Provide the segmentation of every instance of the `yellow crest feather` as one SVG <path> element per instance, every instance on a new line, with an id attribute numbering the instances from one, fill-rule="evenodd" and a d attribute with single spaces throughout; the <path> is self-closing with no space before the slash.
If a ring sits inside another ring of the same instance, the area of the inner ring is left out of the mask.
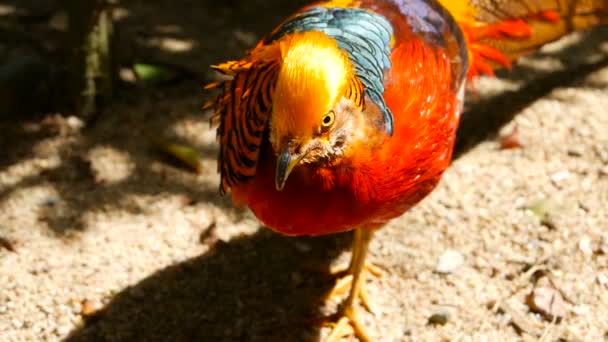
<path id="1" fill-rule="evenodd" d="M 295 33 L 283 38 L 278 42 L 282 61 L 273 98 L 273 128 L 279 135 L 306 136 L 313 132 L 314 127 L 318 126 L 323 115 L 333 107 L 345 94 L 353 73 L 353 68 L 345 52 L 340 49 L 335 41 L 323 33 L 311 31 L 302 33 Z"/>

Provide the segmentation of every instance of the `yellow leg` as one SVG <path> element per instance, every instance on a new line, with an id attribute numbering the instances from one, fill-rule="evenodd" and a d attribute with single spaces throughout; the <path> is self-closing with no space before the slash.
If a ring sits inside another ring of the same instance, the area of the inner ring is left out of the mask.
<path id="1" fill-rule="evenodd" d="M 383 273 L 380 268 L 368 262 L 366 262 L 360 275 L 362 285 L 359 293 L 359 297 L 363 305 L 367 311 L 374 313 L 372 301 L 371 300 L 366 289 L 366 281 L 368 274 L 378 277 L 381 277 Z M 332 276 L 337 274 L 338 278 L 333 288 L 326 297 L 326 301 L 342 295 L 347 291 L 350 290 L 353 280 L 352 264 L 347 269 L 334 272 L 331 272 Z M 351 264 L 354 259 L 354 252 L 351 260 Z"/>
<path id="2" fill-rule="evenodd" d="M 364 263 L 363 268 L 360 273 L 361 283 L 361 287 L 358 293 L 358 296 L 366 310 L 374 314 L 373 305 L 366 289 L 366 281 L 368 273 L 376 277 L 381 277 L 383 273 L 382 269 L 370 262 L 366 262 L 365 258 L 366 250 L 361 258 L 361 239 L 359 235 L 363 233 L 369 233 L 370 236 L 366 238 L 367 240 L 365 248 L 367 249 L 367 244 L 371 238 L 372 231 L 360 232 L 364 229 L 357 229 L 352 243 L 351 259 L 348 267 L 340 266 L 329 271 L 330 275 L 337 277 L 337 280 L 332 290 L 326 295 L 325 299 L 330 300 L 335 297 L 340 296 L 352 288 L 353 279 L 353 275 L 355 272 L 356 263 L 360 261 L 360 258 Z"/>
<path id="3" fill-rule="evenodd" d="M 335 324 L 331 333 L 325 342 L 336 342 L 346 335 L 353 333 L 360 341 L 365 342 L 371 341 L 360 322 L 355 305 L 355 299 L 360 298 L 365 306 L 369 306 L 368 296 L 365 290 L 366 258 L 368 247 L 374 231 L 361 228 L 355 230 L 353 245 L 353 252 L 350 265 L 348 270 L 350 281 L 346 282 L 351 284 L 349 295 L 342 305 L 338 316 L 339 318 Z"/>

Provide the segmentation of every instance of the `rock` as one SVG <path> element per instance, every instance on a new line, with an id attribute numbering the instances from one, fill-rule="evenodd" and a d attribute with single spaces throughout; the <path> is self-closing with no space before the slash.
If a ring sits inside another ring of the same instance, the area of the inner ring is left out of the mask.
<path id="1" fill-rule="evenodd" d="M 585 235 L 580 240 L 578 244 L 578 247 L 581 252 L 587 256 L 591 256 L 594 252 L 591 239 L 589 236 Z"/>
<path id="2" fill-rule="evenodd" d="M 23 326 L 24 325 L 22 321 L 15 318 L 11 320 L 11 322 L 12 326 L 16 329 L 21 329 Z"/>
<path id="3" fill-rule="evenodd" d="M 589 317 L 590 313 L 590 309 L 589 306 L 585 305 L 576 305 L 572 307 L 572 313 L 584 319 L 585 318 Z"/>
<path id="4" fill-rule="evenodd" d="M 599 273 L 597 276 L 597 280 L 598 284 L 604 287 L 607 287 L 608 289 L 608 275 L 607 275 L 603 273 Z"/>
<path id="5" fill-rule="evenodd" d="M 47 207 L 51 208 L 56 206 L 59 202 L 59 200 L 57 197 L 53 196 L 48 196 L 43 199 L 41 204 L 46 207 Z"/>
<path id="6" fill-rule="evenodd" d="M 606 255 L 608 255 L 608 238 L 604 238 L 601 244 L 600 245 L 599 249 L 599 253 Z"/>
<path id="7" fill-rule="evenodd" d="M 505 135 L 500 137 L 500 148 L 504 150 L 505 149 L 513 149 L 522 148 L 524 145 L 521 138 L 519 133 L 518 126 L 515 126 L 511 132 Z"/>
<path id="8" fill-rule="evenodd" d="M 580 157 L 584 155 L 584 147 L 580 145 L 573 145 L 575 146 L 570 146 L 567 151 L 568 155 L 574 157 Z"/>
<path id="9" fill-rule="evenodd" d="M 452 273 L 456 271 L 461 268 L 464 263 L 464 256 L 460 252 L 453 250 L 448 250 L 443 253 L 439 259 L 435 269 L 436 272 L 445 274 Z"/>
<path id="10" fill-rule="evenodd" d="M 556 289 L 549 287 L 537 287 L 526 297 L 526 303 L 532 311 L 541 314 L 548 321 L 559 320 L 566 315 L 566 308 L 565 303 L 560 293 Z"/>
<path id="11" fill-rule="evenodd" d="M 103 306 L 99 301 L 95 301 L 87 299 L 83 299 L 81 303 L 81 315 L 87 318 L 91 317 L 97 314 L 101 310 Z"/>
<path id="12" fill-rule="evenodd" d="M 435 313 L 429 317 L 428 322 L 428 324 L 433 325 L 443 325 L 447 324 L 450 318 L 450 316 L 448 312 L 438 312 L 440 313 Z"/>
<path id="13" fill-rule="evenodd" d="M 16 252 L 16 250 L 13 242 L 10 240 L 1 236 L 0 237 L 0 248 L 6 249 L 7 250 L 11 252 Z"/>
<path id="14" fill-rule="evenodd" d="M 85 126 L 83 121 L 79 118 L 75 116 L 69 116 L 66 120 L 66 124 L 71 130 L 75 132 L 79 131 Z"/>
<path id="15" fill-rule="evenodd" d="M 204 245 L 214 245 L 219 239 L 218 235 L 217 234 L 217 221 L 213 221 L 200 233 L 199 238 L 199 242 Z"/>
<path id="16" fill-rule="evenodd" d="M 555 183 L 559 183 L 570 178 L 571 176 L 570 172 L 566 170 L 565 170 L 554 173 L 550 178 Z"/>

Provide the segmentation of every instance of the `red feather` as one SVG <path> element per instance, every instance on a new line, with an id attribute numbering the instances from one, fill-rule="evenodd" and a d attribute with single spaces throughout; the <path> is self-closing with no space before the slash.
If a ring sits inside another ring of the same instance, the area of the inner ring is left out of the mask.
<path id="1" fill-rule="evenodd" d="M 355 149 L 355 153 L 341 162 L 338 166 L 321 168 L 300 166 L 292 173 L 283 191 L 275 191 L 275 157 L 268 148 L 259 163 L 256 179 L 233 190 L 233 199 L 247 203 L 259 219 L 273 229 L 289 235 L 315 235 L 335 233 L 358 227 L 376 227 L 402 214 L 433 190 L 450 161 L 460 106 L 457 96 L 451 89 L 451 66 L 446 53 L 414 37 L 400 43 L 392 54 L 392 67 L 387 77 L 385 98 L 395 117 L 395 130 L 393 136 L 375 150 L 363 145 Z"/>

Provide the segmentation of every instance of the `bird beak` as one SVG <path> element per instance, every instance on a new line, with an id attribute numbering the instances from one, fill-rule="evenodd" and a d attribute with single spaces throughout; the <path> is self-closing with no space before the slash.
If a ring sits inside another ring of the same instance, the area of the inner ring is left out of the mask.
<path id="1" fill-rule="evenodd" d="M 275 179 L 275 185 L 277 190 L 280 191 L 283 189 L 287 179 L 294 167 L 298 164 L 302 157 L 300 154 L 295 156 L 290 152 L 288 147 L 285 147 L 279 155 L 277 161 L 277 165 Z"/>

